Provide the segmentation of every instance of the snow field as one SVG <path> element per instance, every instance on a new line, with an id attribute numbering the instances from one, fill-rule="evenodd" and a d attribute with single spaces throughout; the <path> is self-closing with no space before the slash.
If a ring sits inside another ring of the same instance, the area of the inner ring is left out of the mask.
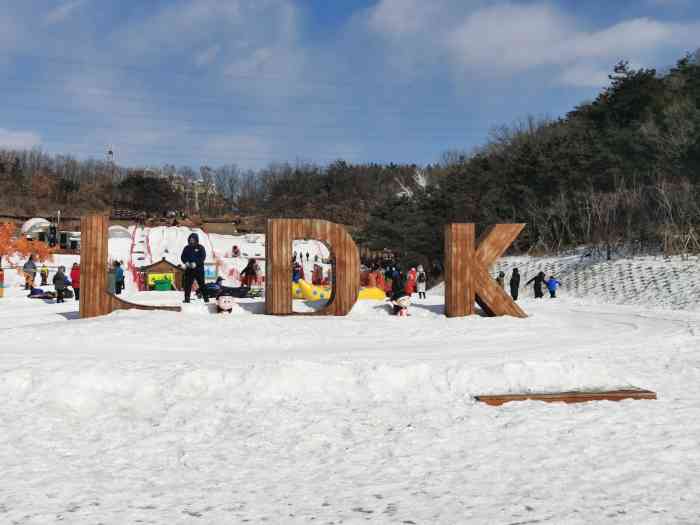
<path id="1" fill-rule="evenodd" d="M 584 263 L 578 258 L 505 258 L 503 269 L 519 266 L 525 282 L 541 268 L 563 281 L 563 299 L 535 301 L 526 290 L 520 303 L 529 318 L 445 318 L 441 288 L 431 290 L 426 301 L 415 300 L 408 318 L 390 317 L 386 302 L 358 301 L 348 318 L 265 317 L 262 300 L 241 300 L 233 314 L 214 315 L 201 301 L 184 306 L 182 313 L 122 311 L 100 318 L 77 321 L 77 303 L 52 304 L 26 299 L 16 280 L 0 305 L 0 523 L 318 523 L 637 524 L 700 523 L 700 328 L 695 261 L 644 259 Z M 490 407 L 472 400 L 478 394 L 626 388 L 632 385 L 657 391 L 658 401 L 597 402 L 575 405 L 526 402 Z M 178 255 L 190 229 L 136 230 L 134 241 L 143 240 L 143 254 L 132 254 L 124 241 L 110 242 L 110 253 L 159 258 L 167 250 Z M 123 298 L 149 304 L 181 304 L 180 292 L 138 292 L 128 289 Z M 227 236 L 209 236 L 207 251 L 229 264 Z"/>
<path id="2" fill-rule="evenodd" d="M 194 303 L 182 313 L 120 311 L 102 318 L 30 327 L 6 327 L 0 346 L 0 410 L 1 520 L 35 523 L 69 522 L 238 523 L 245 521 L 280 523 L 518 523 L 693 523 L 699 519 L 700 358 L 697 353 L 700 319 L 693 313 L 640 310 L 636 307 L 582 305 L 580 300 L 522 301 L 529 319 L 444 318 L 441 301 L 435 297 L 412 307 L 412 318 L 392 318 L 384 305 L 360 301 L 348 318 L 278 318 L 260 315 L 260 301 L 245 301 L 234 315 L 209 315 L 203 304 Z M 631 385 L 657 390 L 660 400 L 558 405 L 528 402 L 495 408 L 473 402 L 471 395 L 482 393 L 625 387 Z"/>

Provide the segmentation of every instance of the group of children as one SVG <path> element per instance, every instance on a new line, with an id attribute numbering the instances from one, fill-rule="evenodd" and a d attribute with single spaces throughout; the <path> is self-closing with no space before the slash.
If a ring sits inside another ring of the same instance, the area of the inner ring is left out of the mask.
<path id="1" fill-rule="evenodd" d="M 73 264 L 69 275 L 67 275 L 65 266 L 59 266 L 52 280 L 54 291 L 47 291 L 42 288 L 34 286 L 36 274 L 36 266 L 33 260 L 32 255 L 23 267 L 25 277 L 25 290 L 29 291 L 28 297 L 49 300 L 56 300 L 56 303 L 64 303 L 66 298 L 74 297 L 77 302 L 80 298 L 80 267 L 77 262 Z M 48 286 L 48 281 L 49 269 L 44 264 L 39 272 L 41 278 L 41 282 L 39 286 Z M 69 288 L 73 289 L 72 293 Z"/>
<path id="2" fill-rule="evenodd" d="M 527 286 L 532 283 L 535 298 L 543 298 L 543 286 L 546 286 L 551 298 L 556 298 L 556 292 L 561 283 L 552 274 L 548 279 L 543 271 L 541 271 L 537 274 L 524 285 Z M 509 282 L 510 292 L 513 300 L 518 300 L 520 285 L 520 274 L 518 268 L 514 268 Z M 505 289 L 505 274 L 502 270 L 495 279 L 501 287 Z"/>

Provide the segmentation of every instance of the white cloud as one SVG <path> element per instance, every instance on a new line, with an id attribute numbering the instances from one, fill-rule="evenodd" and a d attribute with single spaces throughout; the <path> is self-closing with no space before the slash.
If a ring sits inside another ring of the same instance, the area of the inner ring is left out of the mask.
<path id="1" fill-rule="evenodd" d="M 382 0 L 376 7 L 369 12 L 368 24 L 375 31 L 389 37 L 394 37 L 413 34 L 423 29 L 427 20 L 429 20 L 440 11 L 439 3 L 422 0 Z"/>
<path id="2" fill-rule="evenodd" d="M 114 34 L 111 40 L 114 47 L 122 50 L 122 54 L 135 61 L 159 61 L 169 56 L 176 56 L 202 67 L 216 64 L 221 77 L 238 90 L 247 90 L 248 94 L 259 96 L 271 93 L 278 95 L 293 88 L 304 75 L 305 51 L 299 44 L 301 37 L 298 9 L 291 0 L 181 0 L 176 3 L 170 3 L 149 17 Z M 261 76 L 275 77 L 271 82 L 261 82 Z M 259 78 L 245 78 L 252 75 Z"/>
<path id="3" fill-rule="evenodd" d="M 680 53 L 697 45 L 700 22 L 672 23 L 646 18 L 627 19 L 595 31 L 583 29 L 583 23 L 549 3 L 542 2 L 526 4 L 490 1 L 457 3 L 423 2 L 416 0 L 382 0 L 369 13 L 366 24 L 369 31 L 383 36 L 391 45 L 387 51 L 390 60 L 400 59 L 415 60 L 412 56 L 432 56 L 433 61 L 444 58 L 461 78 L 464 74 L 509 76 L 543 67 L 557 68 L 560 72 L 559 80 L 567 85 L 597 86 L 602 78 L 600 73 L 622 58 L 646 64 L 659 52 L 672 49 Z"/>
<path id="4" fill-rule="evenodd" d="M 242 0 L 233 0 L 222 2 L 215 0 L 182 0 L 175 3 L 170 3 L 154 15 L 132 24 L 117 33 L 114 39 L 115 43 L 124 45 L 125 50 L 137 55 L 158 55 L 175 50 L 191 49 L 193 45 L 211 42 L 212 38 L 219 36 L 226 29 L 235 35 L 242 19 L 241 8 Z"/>
<path id="5" fill-rule="evenodd" d="M 41 139 L 39 135 L 33 132 L 27 131 L 14 131 L 2 128 L 0 128 L 0 147 L 3 147 L 13 149 L 30 149 L 41 144 Z"/>
<path id="6" fill-rule="evenodd" d="M 447 45 L 453 60 L 466 66 L 490 70 L 503 70 L 514 72 L 557 61 L 561 58 L 561 45 L 573 31 L 573 21 L 556 10 L 546 5 L 519 5 L 506 4 L 477 10 L 468 16 L 452 30 L 447 38 Z"/>
<path id="7" fill-rule="evenodd" d="M 78 9 L 88 1 L 86 0 L 69 0 L 49 11 L 44 18 L 47 25 L 57 24 L 65 21 Z"/>

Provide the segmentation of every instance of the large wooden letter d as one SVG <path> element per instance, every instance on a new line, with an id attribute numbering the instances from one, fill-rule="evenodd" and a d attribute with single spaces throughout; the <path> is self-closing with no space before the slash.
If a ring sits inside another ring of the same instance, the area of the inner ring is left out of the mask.
<path id="1" fill-rule="evenodd" d="M 343 316 L 348 314 L 357 300 L 360 286 L 359 268 L 360 264 L 358 249 L 348 232 L 340 225 L 325 220 L 291 219 L 271 219 L 267 221 L 266 236 L 266 269 L 265 306 L 267 315 L 283 315 L 298 314 L 292 310 L 292 242 L 296 239 L 315 239 L 325 242 L 329 247 L 333 264 L 333 274 L 334 286 L 328 305 L 324 308 L 309 315 L 330 315 Z"/>
<path id="2" fill-rule="evenodd" d="M 500 224 L 492 226 L 480 237 L 475 251 L 475 225 L 471 224 L 448 224 L 445 229 L 445 313 L 447 317 L 460 317 L 474 314 L 474 302 L 478 304 L 487 315 L 494 316 L 508 315 L 523 318 L 527 315 L 496 282 L 489 273 L 489 268 L 506 250 L 524 228 L 525 224 Z"/>

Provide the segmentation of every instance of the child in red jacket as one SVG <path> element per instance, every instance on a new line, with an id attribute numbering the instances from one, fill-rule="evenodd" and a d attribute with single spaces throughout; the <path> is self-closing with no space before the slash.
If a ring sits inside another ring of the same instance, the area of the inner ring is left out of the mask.
<path id="1" fill-rule="evenodd" d="M 75 300 L 79 302 L 80 282 L 80 268 L 78 263 L 73 263 L 70 273 L 70 278 L 71 282 L 74 292 Z"/>

